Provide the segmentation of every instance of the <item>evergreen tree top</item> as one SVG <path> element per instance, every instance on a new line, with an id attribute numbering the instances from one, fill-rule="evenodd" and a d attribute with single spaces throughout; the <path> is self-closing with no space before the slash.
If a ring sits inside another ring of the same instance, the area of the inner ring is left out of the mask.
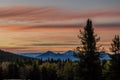
<path id="1" fill-rule="evenodd" d="M 87 25 L 85 26 L 91 26 L 92 28 L 92 20 L 90 19 L 87 20 Z"/>

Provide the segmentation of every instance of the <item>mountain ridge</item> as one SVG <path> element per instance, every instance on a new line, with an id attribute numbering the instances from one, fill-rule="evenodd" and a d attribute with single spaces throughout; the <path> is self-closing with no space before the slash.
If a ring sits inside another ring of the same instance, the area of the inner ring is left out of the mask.
<path id="1" fill-rule="evenodd" d="M 70 59 L 71 61 L 75 61 L 80 60 L 78 58 L 74 56 L 74 51 L 70 50 L 69 50 L 63 53 L 56 53 L 52 51 L 47 51 L 43 53 L 38 53 L 40 54 L 36 53 L 38 54 L 33 53 L 35 54 L 31 53 L 32 54 L 27 53 L 29 54 L 25 53 L 27 54 L 19 54 L 23 56 L 35 58 L 45 60 L 51 59 L 56 60 L 65 60 Z M 111 59 L 108 53 L 102 52 L 98 53 L 100 54 L 100 60 L 110 60 Z"/>
<path id="2" fill-rule="evenodd" d="M 15 54 L 7 51 L 1 50 L 0 51 L 0 62 L 5 61 L 12 61 L 13 62 L 19 59 L 34 59 L 32 57 L 30 58 L 31 57 L 26 57 L 22 55 Z"/>

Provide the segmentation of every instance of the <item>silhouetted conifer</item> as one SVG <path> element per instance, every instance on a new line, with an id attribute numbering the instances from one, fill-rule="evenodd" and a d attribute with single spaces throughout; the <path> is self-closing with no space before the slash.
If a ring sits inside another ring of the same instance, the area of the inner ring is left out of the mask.
<path id="1" fill-rule="evenodd" d="M 120 80 L 120 40 L 119 35 L 115 35 L 114 40 L 113 38 L 110 50 L 115 54 L 111 55 L 112 60 L 111 61 L 111 65 L 109 70 L 108 75 L 109 80 L 114 80 L 112 79 L 119 80 Z"/>
<path id="2" fill-rule="evenodd" d="M 94 33 L 94 29 L 92 23 L 92 22 L 89 18 L 87 21 L 87 25 L 84 27 L 84 31 L 81 31 L 80 29 L 80 34 L 78 36 L 81 42 L 81 46 L 76 48 L 76 52 L 77 52 L 76 54 L 78 58 L 79 56 L 80 60 L 80 73 L 79 71 L 80 80 L 100 80 L 101 78 L 102 73 L 102 69 L 100 63 L 99 54 L 95 52 L 97 52 L 99 47 L 96 45 L 97 43 L 100 39 L 100 37 L 96 37 L 98 36 Z"/>

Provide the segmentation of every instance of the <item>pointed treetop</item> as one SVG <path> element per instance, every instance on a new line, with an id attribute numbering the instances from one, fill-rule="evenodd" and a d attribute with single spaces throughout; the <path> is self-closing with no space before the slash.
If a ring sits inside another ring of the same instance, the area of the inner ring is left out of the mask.
<path id="1" fill-rule="evenodd" d="M 92 20 L 88 18 L 86 25 L 86 28 L 90 28 L 88 29 L 92 28 Z"/>
<path id="2" fill-rule="evenodd" d="M 87 25 L 92 25 L 92 22 L 89 18 L 87 21 Z"/>
<path id="3" fill-rule="evenodd" d="M 92 20 L 88 18 L 87 22 L 88 21 L 90 21 Z"/>

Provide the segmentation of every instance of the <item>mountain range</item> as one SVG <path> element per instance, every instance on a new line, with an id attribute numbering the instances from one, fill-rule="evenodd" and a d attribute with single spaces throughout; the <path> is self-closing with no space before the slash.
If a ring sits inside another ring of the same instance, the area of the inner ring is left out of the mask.
<path id="1" fill-rule="evenodd" d="M 56 53 L 52 51 L 48 51 L 43 53 L 24 53 L 14 54 L 6 51 L 0 50 L 0 61 L 15 61 L 17 59 L 32 59 L 30 58 L 35 59 L 39 59 L 46 60 L 50 59 L 57 60 L 67 60 L 68 59 L 72 61 L 75 61 L 80 60 L 78 58 L 74 56 L 75 53 L 74 52 L 70 50 L 63 53 Z M 105 52 L 100 52 L 97 54 L 100 54 L 100 60 L 111 60 L 111 58 L 109 54 Z"/>
<path id="2" fill-rule="evenodd" d="M 20 55 L 33 58 L 45 60 L 51 59 L 56 60 L 67 60 L 68 59 L 72 61 L 75 61 L 80 60 L 78 58 L 74 56 L 74 52 L 70 50 L 69 51 L 62 53 L 57 53 L 50 51 L 49 51 L 42 53 L 22 53 L 18 55 Z M 97 54 L 100 54 L 100 60 L 111 60 L 111 59 L 108 53 L 103 52 L 101 52 Z"/>

